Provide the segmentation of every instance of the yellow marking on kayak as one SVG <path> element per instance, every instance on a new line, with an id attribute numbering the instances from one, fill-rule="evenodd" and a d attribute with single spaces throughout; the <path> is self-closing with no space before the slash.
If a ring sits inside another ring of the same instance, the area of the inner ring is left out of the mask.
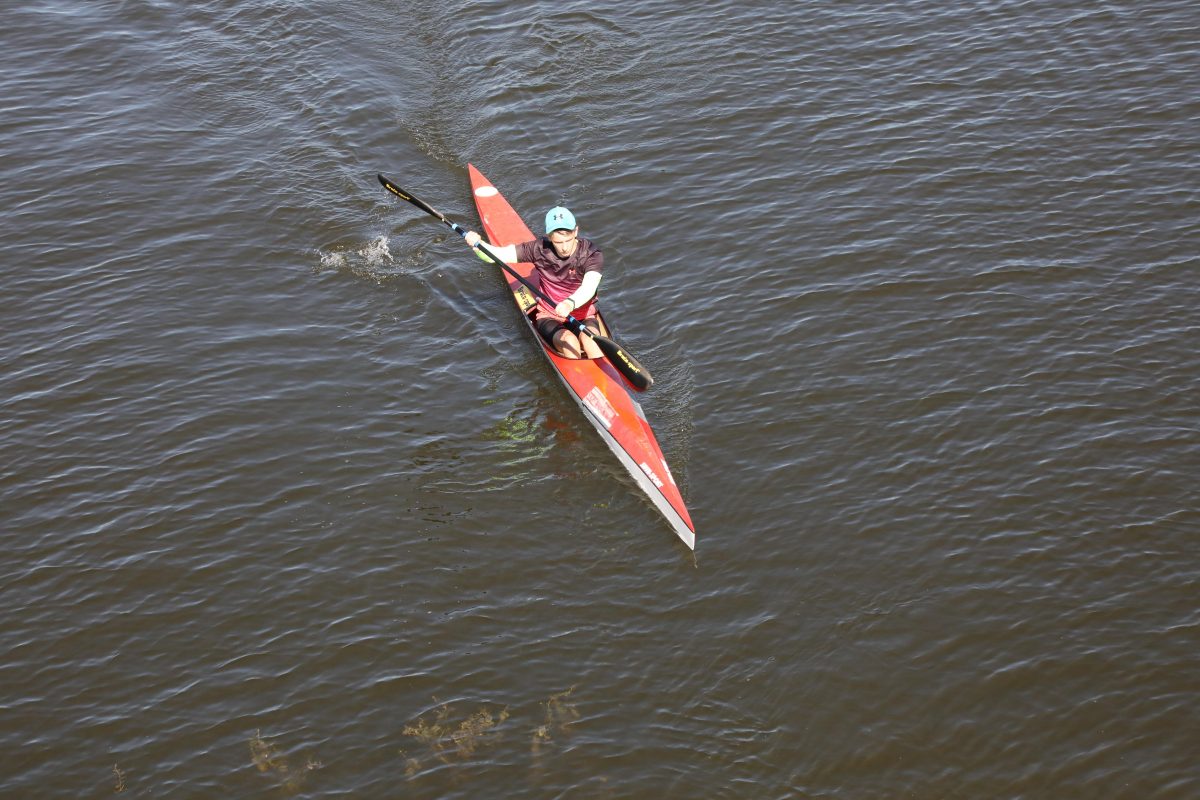
<path id="1" fill-rule="evenodd" d="M 519 307 L 522 312 L 528 312 L 537 305 L 537 300 L 528 289 L 525 285 L 520 285 L 513 293 L 516 301 Z"/>

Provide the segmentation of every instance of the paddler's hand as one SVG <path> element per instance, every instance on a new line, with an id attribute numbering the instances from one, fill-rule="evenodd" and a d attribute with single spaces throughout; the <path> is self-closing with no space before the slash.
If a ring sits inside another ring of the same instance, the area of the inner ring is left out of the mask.
<path id="1" fill-rule="evenodd" d="M 569 297 L 560 302 L 555 308 L 555 314 L 564 318 L 575 311 L 575 304 Z"/>
<path id="2" fill-rule="evenodd" d="M 477 233 L 473 231 L 468 231 L 464 236 L 464 240 L 472 249 L 476 256 L 486 263 L 496 263 L 490 258 L 480 249 L 475 246 L 482 241 L 482 237 Z"/>

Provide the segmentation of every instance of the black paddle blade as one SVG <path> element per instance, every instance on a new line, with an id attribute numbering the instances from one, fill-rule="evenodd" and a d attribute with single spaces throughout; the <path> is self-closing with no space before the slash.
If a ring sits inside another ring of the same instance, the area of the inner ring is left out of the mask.
<path id="1" fill-rule="evenodd" d="M 411 194 L 401 188 L 381 174 L 377 174 L 378 179 L 385 189 L 406 201 L 418 207 L 427 213 L 444 222 L 449 223 L 441 213 L 423 201 Z"/>
<path id="2" fill-rule="evenodd" d="M 612 365 L 639 391 L 643 391 L 653 384 L 653 379 L 647 370 L 614 341 L 603 336 L 585 330 L 586 334 L 593 340 Z"/>
<path id="3" fill-rule="evenodd" d="M 653 384 L 653 379 L 645 368 L 614 341 L 595 332 L 569 314 L 563 324 L 578 336 L 586 335 L 595 342 L 608 361 L 639 391 L 643 391 Z"/>

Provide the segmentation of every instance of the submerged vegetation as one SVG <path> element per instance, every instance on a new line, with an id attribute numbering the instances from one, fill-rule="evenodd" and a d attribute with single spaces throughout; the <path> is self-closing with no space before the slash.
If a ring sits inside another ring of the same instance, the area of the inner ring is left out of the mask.
<path id="1" fill-rule="evenodd" d="M 284 790 L 289 794 L 297 792 L 302 788 L 311 772 L 322 767 L 321 763 L 309 757 L 299 769 L 294 770 L 290 768 L 288 760 L 273 743 L 263 738 L 260 731 L 256 731 L 248 742 L 253 766 L 261 773 L 269 773 L 279 780 Z"/>
<path id="2" fill-rule="evenodd" d="M 511 717 L 508 705 L 501 708 L 485 704 L 464 715 L 449 704 L 441 703 L 428 718 L 423 715 L 404 727 L 403 734 L 416 740 L 422 747 L 421 753 L 413 755 L 402 749 L 400 753 L 405 759 L 405 773 L 410 780 L 436 764 L 451 766 L 468 763 L 481 749 L 497 746 L 503 740 L 526 736 L 519 731 L 504 731 L 501 727 Z M 535 759 L 542 755 L 543 746 L 568 734 L 570 726 L 580 718 L 580 714 L 569 700 L 575 686 L 553 695 L 540 703 L 544 710 L 544 720 L 532 730 L 532 752 Z"/>
<path id="3" fill-rule="evenodd" d="M 513 723 L 510 707 L 487 703 L 472 707 L 441 702 L 434 698 L 435 708 L 404 725 L 401 732 L 415 742 L 411 753 L 401 748 L 398 753 L 404 760 L 404 773 L 411 780 L 436 767 L 461 767 L 469 764 L 484 751 L 510 741 L 520 746 L 522 741 L 529 742 L 534 765 L 540 772 L 549 746 L 568 737 L 581 716 L 571 698 L 576 687 L 572 686 L 539 702 L 540 714 L 528 714 L 526 726 Z M 313 772 L 322 768 L 322 763 L 307 755 L 298 767 L 272 738 L 256 730 L 247 742 L 252 767 L 266 778 L 272 779 L 285 795 L 293 795 L 309 788 L 308 782 Z M 125 772 L 118 766 L 113 764 L 114 791 L 120 793 L 126 790 Z"/>
<path id="4" fill-rule="evenodd" d="M 426 749 L 425 759 L 432 758 L 446 765 L 467 760 L 474 756 L 478 749 L 496 741 L 497 737 L 494 729 L 510 717 L 507 706 L 494 713 L 488 706 L 482 706 L 457 722 L 452 707 L 443 703 L 435 712 L 432 719 L 428 722 L 423 715 L 403 729 L 403 733 L 418 740 Z M 406 756 L 406 773 L 410 778 L 420 772 L 426 762 L 420 757 L 409 756 L 401 749 L 401 754 Z"/>
<path id="5" fill-rule="evenodd" d="M 543 745 L 551 742 L 570 733 L 570 726 L 579 719 L 580 715 L 575 706 L 568 701 L 575 688 L 574 686 L 563 692 L 553 695 L 541 704 L 545 707 L 545 722 L 534 731 L 531 749 L 535 759 L 541 755 Z"/>

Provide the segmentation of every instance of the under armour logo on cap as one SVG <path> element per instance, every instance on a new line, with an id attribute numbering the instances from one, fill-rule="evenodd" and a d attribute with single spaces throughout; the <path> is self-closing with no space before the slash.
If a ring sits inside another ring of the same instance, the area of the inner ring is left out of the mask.
<path id="1" fill-rule="evenodd" d="M 551 209 L 547 212 L 545 219 L 545 230 L 547 234 L 552 233 L 557 230 L 573 230 L 576 226 L 576 221 L 574 215 L 565 207 L 558 206 Z"/>

